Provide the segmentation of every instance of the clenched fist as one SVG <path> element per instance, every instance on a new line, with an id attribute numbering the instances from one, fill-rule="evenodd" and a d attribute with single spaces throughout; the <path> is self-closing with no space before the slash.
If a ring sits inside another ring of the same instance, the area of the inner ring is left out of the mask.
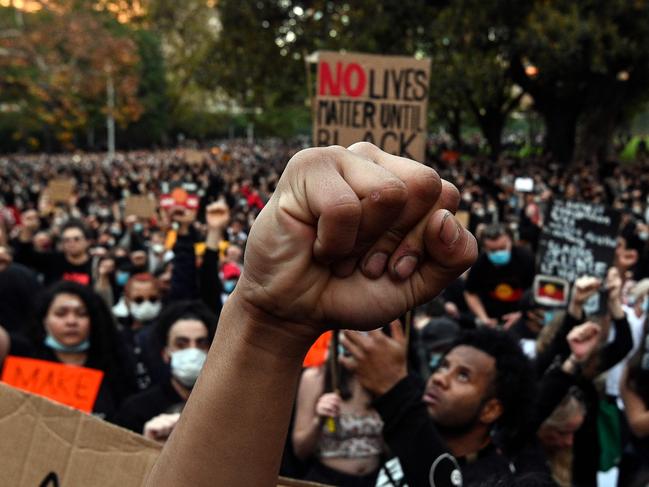
<path id="1" fill-rule="evenodd" d="M 305 149 L 290 159 L 273 196 L 255 222 L 246 246 L 245 268 L 236 290 L 237 297 L 253 308 L 283 322 L 288 329 L 298 323 L 302 334 L 306 328 L 318 333 L 329 326 L 368 330 L 389 322 L 414 306 L 431 299 L 472 264 L 477 256 L 477 245 L 474 238 L 453 216 L 459 200 L 457 188 L 441 179 L 433 169 L 411 160 L 391 155 L 368 143 L 358 143 L 347 149 L 340 147 Z"/>

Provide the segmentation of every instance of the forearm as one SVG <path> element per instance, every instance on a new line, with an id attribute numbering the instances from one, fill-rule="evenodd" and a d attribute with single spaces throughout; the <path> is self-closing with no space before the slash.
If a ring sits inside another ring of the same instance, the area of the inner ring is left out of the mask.
<path id="1" fill-rule="evenodd" d="M 567 310 L 569 315 L 573 317 L 574 319 L 578 320 L 582 320 L 583 316 L 583 303 L 577 302 L 573 299 L 571 299 Z"/>
<path id="2" fill-rule="evenodd" d="M 224 307 L 216 335 L 205 366 L 179 421 L 149 477 L 147 485 L 159 487 L 183 485 L 204 486 L 275 486 L 278 471 L 303 357 L 313 337 L 308 332 L 300 339 L 283 331 L 280 323 L 269 323 L 266 317 L 255 316 L 235 292 Z"/>
<path id="3" fill-rule="evenodd" d="M 649 435 L 649 413 L 642 400 L 636 393 L 627 386 L 625 386 L 624 381 L 621 390 L 621 394 L 625 407 L 625 411 L 630 428 L 634 435 L 640 438 L 643 438 Z M 626 379 L 624 376 L 623 381 Z"/>
<path id="4" fill-rule="evenodd" d="M 468 292 L 464 293 L 465 300 L 469 308 L 474 314 L 478 318 L 484 321 L 489 318 L 479 296 L 475 294 Z"/>
<path id="5" fill-rule="evenodd" d="M 100 296 L 109 307 L 113 307 L 114 303 L 113 291 L 109 281 L 101 277 L 95 282 L 94 291 Z"/>
<path id="6" fill-rule="evenodd" d="M 205 243 L 207 248 L 217 251 L 219 250 L 219 245 L 223 238 L 223 232 L 219 229 L 209 229 L 207 233 Z"/>
<path id="7" fill-rule="evenodd" d="M 633 347 L 633 340 L 629 324 L 623 312 L 622 313 L 622 318 L 616 318 L 620 315 L 613 314 L 613 319 L 615 334 L 615 339 L 600 350 L 600 358 L 598 366 L 598 373 L 602 373 L 608 370 L 624 359 Z"/>
<path id="8" fill-rule="evenodd" d="M 315 451 L 321 433 L 323 422 L 323 418 L 314 414 L 312 421 L 305 427 L 298 430 L 296 429 L 292 435 L 293 447 L 295 454 L 299 459 L 304 460 L 308 459 Z"/>

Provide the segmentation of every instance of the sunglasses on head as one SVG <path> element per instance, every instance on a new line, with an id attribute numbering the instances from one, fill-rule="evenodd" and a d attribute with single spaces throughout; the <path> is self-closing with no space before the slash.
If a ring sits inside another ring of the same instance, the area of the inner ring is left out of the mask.
<path id="1" fill-rule="evenodd" d="M 146 301 L 147 301 L 153 304 L 157 303 L 160 300 L 159 297 L 143 298 L 145 297 L 136 297 L 131 299 L 131 301 L 137 304 L 141 304 Z"/>

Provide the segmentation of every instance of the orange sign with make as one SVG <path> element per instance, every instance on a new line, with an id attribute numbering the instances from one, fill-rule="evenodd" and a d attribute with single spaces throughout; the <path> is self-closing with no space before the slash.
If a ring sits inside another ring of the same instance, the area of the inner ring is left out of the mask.
<path id="1" fill-rule="evenodd" d="M 46 361 L 12 356 L 8 356 L 5 360 L 1 378 L 2 382 L 25 391 L 40 395 L 71 407 L 90 413 L 97 397 L 104 373 L 98 370 Z"/>

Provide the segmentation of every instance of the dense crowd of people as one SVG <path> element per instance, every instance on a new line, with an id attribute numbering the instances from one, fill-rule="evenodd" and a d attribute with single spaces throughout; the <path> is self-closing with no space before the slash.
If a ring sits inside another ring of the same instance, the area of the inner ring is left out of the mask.
<path id="1" fill-rule="evenodd" d="M 326 358 L 302 371 L 282 463 L 283 475 L 342 486 L 409 485 L 444 485 L 444 471 L 460 472 L 465 485 L 534 485 L 590 487 L 597 485 L 597 473 L 617 466 L 619 487 L 643 485 L 649 477 L 649 174 L 642 163 L 576 163 L 565 168 L 544 157 L 528 158 L 502 157 L 498 162 L 431 149 L 427 163 L 460 191 L 446 202 L 478 240 L 480 253 L 474 265 L 433 300 L 374 332 L 340 331 L 330 339 Z M 223 307 L 244 271 L 244 256 L 253 223 L 272 197 L 289 160 L 301 147 L 271 141 L 254 144 L 231 140 L 209 148 L 120 153 L 113 161 L 97 154 L 0 156 L 0 363 L 9 354 L 101 370 L 104 374 L 92 414 L 163 443 L 177 424 L 207 357 Z M 538 270 L 538 250 L 548 206 L 555 198 L 600 203 L 622 212 L 617 249 L 605 279 L 585 275 L 574 282 L 565 308 L 538 303 L 531 287 Z M 367 274 L 379 276 L 387 264 L 396 275 L 410 275 L 418 263 L 416 254 L 389 261 L 390 252 L 378 251 L 362 263 Z M 603 312 L 589 317 L 583 304 L 596 292 L 606 297 Z M 150 199 L 152 210 L 134 211 L 130 201 L 138 195 Z M 56 190 L 51 181 L 73 181 L 66 195 Z M 342 261 L 335 270 L 341 275 L 360 263 Z"/>

